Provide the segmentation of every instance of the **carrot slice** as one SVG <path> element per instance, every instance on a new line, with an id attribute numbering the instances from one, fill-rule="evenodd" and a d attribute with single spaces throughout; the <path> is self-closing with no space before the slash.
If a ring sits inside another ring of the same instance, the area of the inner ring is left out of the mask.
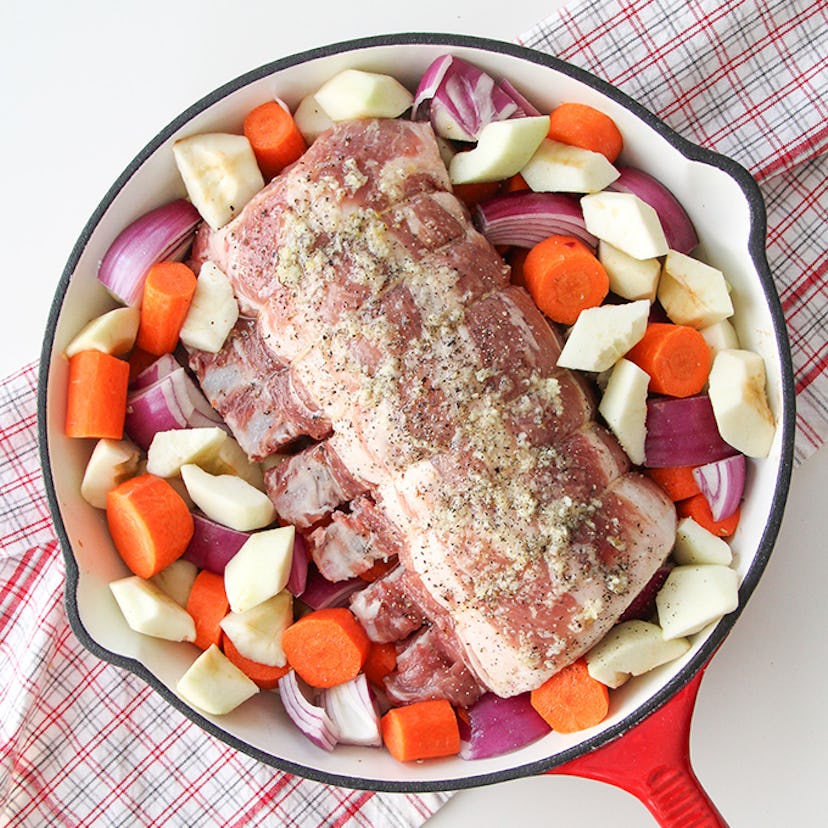
<path id="1" fill-rule="evenodd" d="M 562 733 L 570 733 L 597 725 L 606 717 L 609 707 L 609 696 L 607 687 L 590 676 L 587 668 L 586 661 L 582 658 L 564 668 L 550 678 L 530 694 L 530 702 L 539 715 L 555 730 Z"/>
<path id="2" fill-rule="evenodd" d="M 396 666 L 397 658 L 395 645 L 391 642 L 380 643 L 371 641 L 369 652 L 362 669 L 369 681 L 374 685 L 380 688 L 384 688 L 384 679 L 393 672 Z"/>
<path id="3" fill-rule="evenodd" d="M 191 589 L 186 608 L 195 622 L 196 635 L 195 644 L 204 651 L 212 645 L 220 646 L 223 632 L 219 622 L 229 613 L 229 602 L 226 595 L 223 576 L 202 569 L 197 575 Z"/>
<path id="4" fill-rule="evenodd" d="M 306 683 L 315 688 L 327 688 L 355 678 L 362 668 L 370 648 L 370 641 L 362 626 L 350 610 L 344 607 L 322 608 L 305 615 L 286 629 L 282 637 L 282 645 L 289 663 Z"/>
<path id="5" fill-rule="evenodd" d="M 739 523 L 740 517 L 740 509 L 738 509 L 730 516 L 717 521 L 713 518 L 709 503 L 702 493 L 681 501 L 676 504 L 677 515 L 681 518 L 686 517 L 691 517 L 699 524 L 713 534 L 724 538 L 733 535 Z"/>
<path id="6" fill-rule="evenodd" d="M 459 752 L 460 746 L 459 728 L 455 711 L 446 699 L 420 701 L 390 710 L 381 718 L 381 729 L 385 745 L 394 758 L 403 762 L 454 755 Z"/>
<path id="7" fill-rule="evenodd" d="M 599 306 L 609 291 L 609 277 L 601 263 L 584 244 L 574 237 L 553 235 L 531 248 L 523 263 L 522 274 L 527 288 L 538 307 L 554 321 L 568 325 L 573 325 L 582 309 Z"/>
<path id="8" fill-rule="evenodd" d="M 243 124 L 243 132 L 250 143 L 264 178 L 269 180 L 279 173 L 283 168 L 297 160 L 307 150 L 307 145 L 291 114 L 278 101 L 269 101 L 255 108 L 247 114 Z"/>
<path id="9" fill-rule="evenodd" d="M 606 114 L 588 105 L 572 102 L 560 104 L 551 112 L 548 137 L 554 140 L 602 154 L 612 163 L 617 159 L 623 148 L 623 138 L 615 122 Z"/>
<path id="10" fill-rule="evenodd" d="M 156 361 L 158 357 L 143 350 L 136 346 L 133 348 L 128 357 L 129 367 L 129 380 L 130 384 L 147 368 Z"/>
<path id="11" fill-rule="evenodd" d="M 677 466 L 646 469 L 645 473 L 658 484 L 671 500 L 677 502 L 701 493 L 693 473 L 693 466 L 685 466 Z"/>
<path id="12" fill-rule="evenodd" d="M 129 374 L 129 363 L 111 355 L 95 350 L 77 352 L 69 361 L 65 431 L 67 437 L 121 439 L 123 435 Z"/>
<path id="13" fill-rule="evenodd" d="M 151 474 L 143 474 L 125 481 L 107 493 L 106 506 L 107 523 L 116 549 L 131 571 L 142 578 L 150 578 L 179 558 L 187 548 L 194 531 L 193 519 L 185 501 L 167 480 Z"/>
<path id="14" fill-rule="evenodd" d="M 530 188 L 524 177 L 519 172 L 511 177 L 505 182 L 504 187 L 505 192 L 516 192 L 530 189 Z"/>
<path id="15" fill-rule="evenodd" d="M 188 266 L 180 262 L 159 262 L 151 267 L 146 279 L 141 307 L 141 314 L 136 343 L 139 348 L 157 356 L 172 352 L 177 345 L 180 331 L 190 306 L 197 282 L 195 275 Z"/>
<path id="16" fill-rule="evenodd" d="M 708 378 L 712 361 L 710 348 L 700 332 L 689 326 L 670 323 L 655 322 L 648 325 L 644 335 L 626 354 L 626 358 L 636 364 L 650 376 L 649 390 L 655 393 L 681 398 L 692 396 L 701 392 Z"/>
<path id="17" fill-rule="evenodd" d="M 222 650 L 229 660 L 262 689 L 269 690 L 277 688 L 280 679 L 292 669 L 288 665 L 280 666 L 265 665 L 247 658 L 241 654 L 228 636 L 224 635 L 222 639 Z"/>

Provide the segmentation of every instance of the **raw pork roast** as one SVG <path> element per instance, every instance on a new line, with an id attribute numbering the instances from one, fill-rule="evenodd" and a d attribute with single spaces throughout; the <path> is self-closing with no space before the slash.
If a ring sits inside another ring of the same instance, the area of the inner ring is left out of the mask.
<path id="1" fill-rule="evenodd" d="M 292 522 L 305 534 L 317 567 L 331 581 L 354 577 L 383 560 L 398 560 L 398 567 L 355 595 L 351 606 L 375 641 L 398 641 L 398 668 L 388 681 L 388 695 L 395 702 L 442 696 L 467 705 L 485 690 L 507 697 L 534 688 L 601 638 L 670 552 L 675 529 L 675 509 L 654 484 L 631 470 L 613 435 L 594 421 L 594 399 L 582 378 L 555 366 L 562 342 L 524 290 L 509 284 L 509 268 L 471 224 L 467 211 L 453 194 L 430 126 L 392 119 L 344 122 L 319 138 L 298 162 L 262 190 L 233 222 L 216 233 L 202 227 L 193 253 L 196 261 L 212 260 L 229 276 L 244 315 L 219 354 L 192 353 L 190 361 L 208 396 L 250 455 L 258 460 L 289 446 L 288 458 L 267 472 L 267 487 L 282 522 Z"/>

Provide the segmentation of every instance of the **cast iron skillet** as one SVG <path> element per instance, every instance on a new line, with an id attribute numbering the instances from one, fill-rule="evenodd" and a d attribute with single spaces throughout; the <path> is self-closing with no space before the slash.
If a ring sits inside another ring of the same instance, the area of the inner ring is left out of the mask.
<path id="1" fill-rule="evenodd" d="M 733 161 L 689 143 L 620 91 L 578 68 L 541 53 L 503 42 L 445 34 L 396 34 L 335 44 L 277 60 L 227 83 L 192 106 L 159 133 L 135 158 L 107 192 L 77 241 L 59 283 L 48 320 L 40 367 L 38 407 L 41 454 L 48 499 L 67 567 L 66 604 L 71 625 L 82 643 L 100 658 L 134 672 L 200 727 L 249 755 L 276 768 L 335 785 L 396 792 L 461 789 L 546 772 L 577 774 L 617 784 L 639 797 L 663 825 L 724 825 L 723 820 L 697 783 L 688 760 L 688 737 L 692 708 L 704 666 L 728 634 L 766 567 L 781 523 L 793 458 L 794 396 L 791 361 L 784 319 L 765 256 L 765 212 L 760 192 L 750 175 Z M 329 755 L 309 744 L 288 722 L 273 694 L 262 693 L 225 718 L 207 717 L 188 706 L 174 692 L 175 683 L 194 656 L 191 646 L 145 639 L 127 629 L 107 588 L 108 581 L 127 574 L 107 536 L 104 518 L 78 496 L 80 479 L 91 445 L 65 439 L 62 429 L 66 382 L 65 345 L 86 320 L 112 306 L 95 279 L 97 265 L 107 246 L 127 223 L 152 207 L 184 193 L 168 150 L 174 138 L 209 130 L 239 131 L 242 117 L 255 104 L 276 94 L 293 105 L 342 67 L 351 66 L 390 72 L 412 87 L 429 62 L 448 50 L 508 79 L 542 108 L 567 99 L 593 103 L 616 119 L 625 135 L 625 162 L 651 172 L 675 192 L 695 222 L 703 242 L 695 254 L 725 271 L 731 285 L 741 343 L 762 353 L 768 370 L 769 394 L 779 427 L 769 458 L 751 464 L 740 529 L 732 541 L 741 582 L 739 609 L 696 636 L 688 655 L 613 692 L 611 714 L 602 726 L 567 737 L 554 733 L 535 744 L 495 759 L 466 762 L 458 758 L 408 765 L 396 763 L 382 751 L 341 747 Z"/>

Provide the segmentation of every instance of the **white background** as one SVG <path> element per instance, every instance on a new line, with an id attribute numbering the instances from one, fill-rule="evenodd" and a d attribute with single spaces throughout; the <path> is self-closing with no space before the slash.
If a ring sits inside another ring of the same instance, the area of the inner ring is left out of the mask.
<path id="1" fill-rule="evenodd" d="M 226 80 L 284 55 L 348 38 L 399 31 L 455 32 L 511 40 L 563 4 L 560 0 L 511 0 L 507 3 L 425 0 L 395 5 L 383 0 L 317 0 L 313 3 L 149 0 L 133 3 L 5 0 L 0 7 L 0 76 L 3 80 L 0 220 L 3 244 L 2 283 L 6 292 L 0 304 L 0 377 L 38 357 L 51 297 L 77 235 L 112 182 L 146 142 L 184 108 Z M 826 824 L 822 793 L 828 763 L 826 702 L 825 592 L 828 588 L 828 553 L 825 493 L 828 488 L 828 450 L 795 472 L 792 492 L 777 549 L 755 594 L 704 677 L 693 725 L 692 755 L 697 774 L 731 825 L 755 828 Z M 654 824 L 642 805 L 626 794 L 597 782 L 544 776 L 459 793 L 431 822 L 437 828 L 483 828 L 513 824 L 577 825 L 634 828 Z"/>

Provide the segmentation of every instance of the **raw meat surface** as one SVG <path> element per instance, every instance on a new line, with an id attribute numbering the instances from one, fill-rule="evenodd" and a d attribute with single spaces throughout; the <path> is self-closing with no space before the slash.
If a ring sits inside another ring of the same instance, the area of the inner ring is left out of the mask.
<path id="1" fill-rule="evenodd" d="M 233 222 L 216 233 L 200 232 L 193 258 L 213 260 L 230 278 L 244 313 L 254 318 L 276 375 L 288 372 L 314 422 L 325 424 L 331 434 L 268 472 L 266 483 L 281 519 L 300 526 L 330 577 L 348 577 L 390 553 L 382 548 L 390 537 L 400 566 L 353 598 L 353 610 L 378 640 L 400 640 L 401 665 L 387 683 L 394 699 L 441 693 L 463 704 L 486 690 L 508 697 L 536 687 L 603 636 L 670 552 L 675 529 L 675 509 L 653 482 L 633 472 L 613 436 L 594 422 L 595 402 L 584 380 L 555 366 L 562 342 L 523 289 L 508 284 L 508 267 L 472 225 L 463 205 L 453 196 L 430 125 L 399 120 L 346 121 L 319 137 L 301 160 L 262 190 Z M 311 434 L 297 413 L 293 432 Z"/>

